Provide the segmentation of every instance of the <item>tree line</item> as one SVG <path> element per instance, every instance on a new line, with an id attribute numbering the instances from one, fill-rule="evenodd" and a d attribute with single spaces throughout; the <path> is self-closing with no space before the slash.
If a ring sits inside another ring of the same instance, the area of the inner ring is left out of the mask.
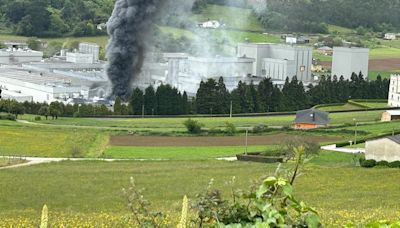
<path id="1" fill-rule="evenodd" d="M 282 89 L 273 84 L 272 80 L 267 78 L 262 81 L 258 85 L 239 82 L 237 88 L 230 93 L 226 88 L 222 78 L 217 81 L 211 78 L 206 82 L 202 82 L 196 95 L 194 112 L 198 114 L 229 114 L 232 107 L 232 113 L 255 113 L 274 112 L 295 111 L 310 108 L 319 104 L 345 103 L 350 99 L 388 99 L 389 85 L 390 81 L 379 76 L 375 81 L 367 81 L 361 73 L 358 75 L 354 73 L 351 77 L 351 80 L 345 80 L 344 77 L 328 76 L 322 76 L 319 84 L 306 86 L 294 76 L 290 81 L 288 77 Z"/>
<path id="2" fill-rule="evenodd" d="M 322 76 L 318 84 L 306 86 L 294 76 L 291 80 L 287 78 L 282 89 L 272 83 L 271 78 L 266 78 L 257 85 L 253 83 L 247 84 L 240 81 L 235 89 L 231 92 L 227 89 L 222 76 L 218 80 L 210 79 L 201 82 L 195 97 L 189 98 L 186 92 L 182 93 L 169 85 L 161 85 L 156 89 L 150 86 L 143 91 L 138 88 L 133 89 L 132 94 L 128 102 L 123 102 L 118 96 L 112 109 L 104 105 L 79 104 L 71 105 L 66 105 L 61 102 L 43 103 L 28 102 L 20 103 L 10 100 L 0 100 L 0 112 L 7 112 L 18 116 L 25 113 L 39 115 L 56 119 L 60 116 L 67 117 L 122 115 L 175 115 L 198 114 L 229 114 L 232 110 L 233 114 L 295 111 L 309 108 L 321 104 L 344 103 L 351 99 L 387 99 L 390 80 L 379 77 L 374 81 L 366 80 L 362 74 L 353 74 L 350 81 L 340 77 Z"/>

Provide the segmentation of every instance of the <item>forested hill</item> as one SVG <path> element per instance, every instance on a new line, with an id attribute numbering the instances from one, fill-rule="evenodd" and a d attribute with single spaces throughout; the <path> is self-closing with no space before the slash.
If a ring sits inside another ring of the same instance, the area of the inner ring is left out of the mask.
<path id="1" fill-rule="evenodd" d="M 303 32 L 322 33 L 327 32 L 327 24 L 331 24 L 349 28 L 365 27 L 377 32 L 396 31 L 400 26 L 400 0 L 283 0 L 266 0 L 268 4 L 268 9 L 262 12 L 257 16 L 267 30 L 272 30 L 286 32 Z M 88 36 L 97 35 L 105 32 L 96 29 L 96 25 L 106 22 L 113 9 L 115 0 L 0 0 L 0 33 L 11 33 L 28 36 Z M 200 14 L 207 10 L 206 4 L 230 5 L 237 7 L 249 7 L 248 2 L 261 0 L 196 0 L 193 12 Z"/>
<path id="2" fill-rule="evenodd" d="M 50 36 L 73 35 L 77 36 L 94 35 L 97 33 L 96 25 L 107 21 L 113 9 L 115 0 L 0 0 L 0 20 L 1 30 L 15 33 L 20 35 L 33 36 Z"/>
<path id="3" fill-rule="evenodd" d="M 282 29 L 293 32 L 320 32 L 324 30 L 326 24 L 331 24 L 349 28 L 357 28 L 361 27 L 368 28 L 374 31 L 379 32 L 395 31 L 399 29 L 400 23 L 400 0 L 308 0 L 268 0 L 268 11 L 264 12 L 260 17 L 263 24 L 272 29 Z"/>

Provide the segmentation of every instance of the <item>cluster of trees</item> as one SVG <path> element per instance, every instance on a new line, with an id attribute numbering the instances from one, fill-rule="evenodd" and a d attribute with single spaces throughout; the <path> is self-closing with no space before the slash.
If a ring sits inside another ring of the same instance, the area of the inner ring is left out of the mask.
<path id="1" fill-rule="evenodd" d="M 355 29 L 361 26 L 365 28 L 369 28 L 377 32 L 386 32 L 396 30 L 400 22 L 400 18 L 397 16 L 400 12 L 400 1 L 384 0 L 381 1 L 367 0 L 288 0 L 284 1 L 280 0 L 267 0 L 268 4 L 268 9 L 258 15 L 260 20 L 268 29 L 284 30 L 292 32 L 328 33 L 328 29 L 327 24 L 332 24 Z"/>
<path id="2" fill-rule="evenodd" d="M 97 30 L 96 25 L 107 21 L 113 9 L 114 1 L 110 0 L 29 0 L 0 0 L 0 8 L 1 22 L 7 26 L 13 28 L 16 34 L 28 36 L 59 36 L 64 35 L 87 36 L 100 34 L 104 32 Z"/>
<path id="3" fill-rule="evenodd" d="M 341 77 L 322 76 L 318 85 L 308 85 L 307 87 L 294 76 L 291 80 L 287 78 L 282 90 L 272 83 L 272 79 L 265 79 L 257 85 L 240 82 L 232 92 L 228 91 L 222 77 L 217 81 L 211 78 L 205 82 L 201 82 L 195 98 L 189 99 L 186 92 L 182 93 L 169 85 L 161 85 L 155 90 L 151 85 L 144 91 L 137 88 L 134 89 L 128 103 L 124 103 L 118 96 L 114 105 L 114 112 L 110 111 L 105 105 L 65 105 L 59 102 L 54 102 L 50 104 L 29 102 L 20 103 L 10 100 L 0 100 L 0 112 L 8 112 L 17 116 L 24 113 L 40 115 L 56 119 L 60 116 L 68 117 L 118 115 L 174 115 L 197 114 L 229 114 L 232 108 L 232 113 L 259 113 L 272 112 L 295 111 L 309 108 L 319 104 L 345 103 L 350 99 L 388 99 L 389 81 L 378 76 L 376 81 L 366 81 L 361 73 L 352 75 L 350 80 L 345 80 Z"/>
<path id="4" fill-rule="evenodd" d="M 66 105 L 60 102 L 53 102 L 49 104 L 36 102 L 28 102 L 20 103 L 14 100 L 10 100 L 2 99 L 0 102 L 0 112 L 5 112 L 13 114 L 17 117 L 23 114 L 31 114 L 44 116 L 47 120 L 50 117 L 56 119 L 61 116 L 69 117 L 88 116 L 94 116 L 98 115 L 100 116 L 107 115 L 111 115 L 112 113 L 106 106 L 90 105 L 83 104 L 81 105 Z"/>
<path id="5" fill-rule="evenodd" d="M 129 103 L 127 110 L 128 110 L 128 114 L 135 115 L 176 115 L 189 114 L 191 105 L 188 99 L 186 92 L 182 94 L 175 88 L 173 88 L 169 85 L 161 85 L 156 90 L 150 85 L 144 92 L 137 88 L 133 90 Z M 118 107 L 115 105 L 115 109 Z"/>
<path id="6" fill-rule="evenodd" d="M 202 82 L 197 93 L 194 107 L 196 107 L 195 112 L 199 114 L 229 114 L 231 106 L 233 113 L 257 113 L 270 112 L 293 111 L 309 108 L 319 104 L 342 103 L 346 102 L 350 99 L 388 99 L 389 81 L 378 76 L 376 81 L 366 81 L 361 73 L 359 75 L 353 74 L 350 80 L 346 80 L 342 77 L 323 76 L 319 84 L 315 86 L 310 85 L 306 87 L 294 76 L 291 81 L 287 78 L 282 90 L 272 83 L 271 79 L 265 79 L 257 86 L 252 83 L 249 85 L 239 81 L 238 87 L 231 92 L 227 90 L 222 78 L 217 81 L 210 79 L 206 82 Z"/>

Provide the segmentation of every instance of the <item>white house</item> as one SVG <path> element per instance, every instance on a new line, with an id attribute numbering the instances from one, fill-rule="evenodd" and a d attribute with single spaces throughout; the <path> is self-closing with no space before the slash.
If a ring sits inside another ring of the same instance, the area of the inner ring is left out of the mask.
<path id="1" fill-rule="evenodd" d="M 204 28 L 213 29 L 217 29 L 221 27 L 222 25 L 219 21 L 215 20 L 212 20 L 204 22 L 200 24 L 199 23 L 199 27 Z"/>
<path id="2" fill-rule="evenodd" d="M 369 141 L 366 142 L 366 150 L 365 155 L 367 160 L 383 161 L 392 162 L 396 161 L 400 161 L 400 135 L 396 135 L 398 136 L 392 136 L 375 140 Z"/>
<path id="3" fill-rule="evenodd" d="M 384 39 L 387 40 L 396 40 L 396 34 L 394 33 L 386 33 Z"/>
<path id="4" fill-rule="evenodd" d="M 387 111 L 382 114 L 382 118 L 381 121 L 384 122 L 390 122 L 394 120 L 400 120 L 400 110 L 389 110 Z"/>
<path id="5" fill-rule="evenodd" d="M 390 79 L 389 95 L 388 100 L 388 106 L 393 107 L 400 107 L 400 75 L 392 75 Z"/>

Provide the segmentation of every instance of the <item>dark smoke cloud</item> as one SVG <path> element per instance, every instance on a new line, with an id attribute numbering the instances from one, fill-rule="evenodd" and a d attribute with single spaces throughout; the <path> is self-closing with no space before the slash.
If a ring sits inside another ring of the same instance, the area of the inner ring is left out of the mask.
<path id="1" fill-rule="evenodd" d="M 144 60 L 145 50 L 150 44 L 150 34 L 154 25 L 156 16 L 162 7 L 162 0 L 117 0 L 112 15 L 107 24 L 110 39 L 107 48 L 107 56 L 109 63 L 107 69 L 107 73 L 112 85 L 113 96 L 118 96 L 125 100 L 129 98 L 133 78 L 140 73 Z"/>

